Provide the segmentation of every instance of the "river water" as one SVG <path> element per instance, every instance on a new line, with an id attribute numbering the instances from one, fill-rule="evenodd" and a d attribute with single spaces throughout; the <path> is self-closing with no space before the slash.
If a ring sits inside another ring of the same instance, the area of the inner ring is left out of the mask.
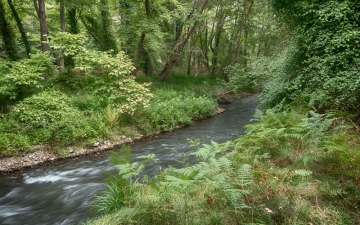
<path id="1" fill-rule="evenodd" d="M 110 152 L 105 152 L 95 155 L 82 157 L 39 167 L 5 177 L 0 177 L 0 225 L 11 225 L 74 224 L 85 221 L 91 214 L 89 205 L 92 199 L 103 187 L 103 179 L 107 177 L 104 171 L 110 171 L 108 156 Z M 201 121 L 189 127 L 180 129 L 171 133 L 167 133 L 155 138 L 138 141 L 131 145 L 134 161 L 138 156 L 155 153 L 159 161 L 157 166 L 149 166 L 145 169 L 147 174 L 156 174 L 159 170 L 159 166 L 163 169 L 170 165 L 177 165 L 181 154 L 188 154 L 194 150 L 188 146 L 188 139 L 200 139 L 204 144 L 211 141 L 222 142 L 234 139 L 245 131 L 243 126 L 248 124 L 254 113 L 257 103 L 257 94 L 238 102 L 221 106 L 228 111 L 213 118 Z"/>

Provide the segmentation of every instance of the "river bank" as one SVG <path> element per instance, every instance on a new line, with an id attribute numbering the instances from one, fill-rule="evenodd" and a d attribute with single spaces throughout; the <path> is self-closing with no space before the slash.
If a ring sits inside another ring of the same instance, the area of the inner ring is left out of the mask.
<path id="1" fill-rule="evenodd" d="M 56 154 L 56 151 L 49 145 L 44 145 L 32 146 L 33 152 L 17 156 L 9 157 L 5 157 L 0 159 L 0 175 L 6 175 L 12 172 L 17 171 L 24 170 L 36 167 L 48 162 L 54 162 L 65 159 L 78 157 L 91 154 L 96 154 L 99 152 L 109 150 L 117 147 L 123 144 L 127 144 L 139 140 L 151 137 L 159 134 L 162 132 L 158 132 L 153 134 L 145 135 L 140 135 L 133 137 L 128 137 L 124 135 L 119 135 L 112 139 L 114 140 L 107 140 L 96 142 L 91 146 L 87 147 L 73 146 L 68 146 L 66 149 L 66 153 L 63 155 Z M 222 113 L 226 110 L 222 108 L 218 108 L 215 112 L 215 115 Z M 180 125 L 177 129 L 182 127 Z"/>

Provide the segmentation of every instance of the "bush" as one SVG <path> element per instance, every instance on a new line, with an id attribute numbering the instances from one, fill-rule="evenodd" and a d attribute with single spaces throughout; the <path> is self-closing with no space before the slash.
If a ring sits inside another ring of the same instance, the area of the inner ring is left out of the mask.
<path id="1" fill-rule="evenodd" d="M 14 120 L 8 115 L 0 115 L 0 155 L 9 156 L 13 155 L 18 149 L 23 149 L 29 147 L 30 143 L 29 137 L 25 134 L 24 129 L 18 122 Z"/>
<path id="2" fill-rule="evenodd" d="M 86 117 L 77 109 L 71 106 L 71 100 L 64 93 L 54 90 L 50 90 L 37 94 L 25 99 L 16 106 L 11 112 L 11 116 L 18 121 L 21 125 L 25 127 L 27 133 L 31 138 L 33 144 L 46 143 L 56 144 L 56 142 L 61 142 L 65 145 L 88 138 L 95 137 L 104 137 L 108 133 L 108 129 L 102 117 L 90 116 Z"/>
<path id="3" fill-rule="evenodd" d="M 154 93 L 155 97 L 149 102 L 150 106 L 138 111 L 134 116 L 136 122 L 140 130 L 143 130 L 145 133 L 170 130 L 175 128 L 178 126 L 190 125 L 194 120 L 213 116 L 216 109 L 217 109 L 217 105 L 211 98 L 205 97 L 195 97 L 195 95 L 189 92 L 179 92 L 168 90 L 159 90 Z"/>
<path id="4" fill-rule="evenodd" d="M 11 115 L 24 125 L 29 126 L 33 128 L 46 128 L 53 124 L 58 122 L 68 117 L 76 116 L 80 114 L 80 112 L 74 108 L 69 105 L 71 99 L 61 92 L 55 90 L 45 91 L 27 98 L 22 101 L 12 109 Z"/>
<path id="5" fill-rule="evenodd" d="M 83 87 L 90 93 L 113 105 L 113 107 L 124 113 L 133 114 L 135 110 L 143 106 L 146 106 L 151 95 L 147 87 L 150 84 L 140 84 L 135 81 L 135 77 L 131 76 L 133 69 L 130 59 L 122 52 L 120 52 L 114 56 L 113 56 L 108 53 L 85 49 L 83 45 L 86 39 L 83 35 L 80 34 L 76 35 L 62 32 L 51 38 L 52 39 L 50 43 L 53 48 L 58 49 L 64 49 L 64 56 L 69 56 L 73 57 L 75 64 L 75 69 L 79 71 L 82 75 L 86 77 L 86 81 L 89 85 Z M 75 82 L 74 87 L 78 87 L 80 82 Z"/>
<path id="6" fill-rule="evenodd" d="M 0 77 L 0 93 L 7 96 L 12 99 L 22 98 L 27 97 L 28 94 L 41 88 L 45 75 L 51 76 L 55 68 L 52 62 L 53 58 L 46 53 L 39 53 L 31 55 L 29 59 L 22 59 L 22 60 L 13 62 L 0 59 L 0 72 L 3 74 Z"/>

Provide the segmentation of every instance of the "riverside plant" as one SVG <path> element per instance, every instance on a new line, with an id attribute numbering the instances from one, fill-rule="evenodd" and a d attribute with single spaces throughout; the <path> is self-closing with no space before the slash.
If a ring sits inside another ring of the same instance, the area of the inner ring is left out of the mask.
<path id="1" fill-rule="evenodd" d="M 114 224 L 226 224 L 232 224 L 243 219 L 244 212 L 248 210 L 245 200 L 249 192 L 248 188 L 252 183 L 251 165 L 247 164 L 239 164 L 232 160 L 236 156 L 236 152 L 225 153 L 234 148 L 230 142 L 222 144 L 214 143 L 205 144 L 191 155 L 197 158 L 199 162 L 193 165 L 177 169 L 172 167 L 152 178 L 141 176 L 147 163 L 156 161 L 155 154 L 141 157 L 145 161 L 139 162 L 118 164 L 114 166 L 120 171 L 107 185 L 102 195 L 96 198 L 93 204 L 97 212 L 111 214 L 97 220 L 87 222 L 91 224 L 102 224 L 110 222 Z"/>
<path id="2" fill-rule="evenodd" d="M 141 172 L 147 165 L 143 163 L 127 163 L 116 166 L 119 170 L 117 181 L 124 186 L 116 189 L 114 182 L 109 183 L 104 193 L 94 204 L 98 212 L 105 213 L 102 217 L 86 222 L 90 224 L 286 224 L 329 224 L 333 225 L 344 224 L 357 224 L 360 220 L 359 198 L 360 192 L 358 185 L 360 174 L 360 147 L 359 128 L 339 113 L 333 112 L 325 114 L 318 113 L 314 110 L 294 109 L 278 113 L 271 110 L 265 112 L 257 111 L 256 118 L 258 122 L 247 126 L 247 133 L 234 141 L 221 144 L 213 143 L 201 146 L 192 156 L 196 156 L 199 160 L 196 164 L 179 168 L 169 168 L 153 178 L 143 178 Z M 153 154 L 145 157 L 147 161 L 157 159 Z M 191 141 L 192 145 L 198 146 L 199 141 Z M 116 200 L 120 200 L 120 204 L 112 205 Z"/>

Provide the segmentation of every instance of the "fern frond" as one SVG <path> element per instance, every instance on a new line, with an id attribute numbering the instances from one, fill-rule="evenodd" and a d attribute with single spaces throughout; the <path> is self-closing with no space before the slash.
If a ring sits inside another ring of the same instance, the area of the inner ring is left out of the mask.
<path id="1" fill-rule="evenodd" d="M 303 177 L 312 175 L 313 172 L 309 170 L 305 170 L 299 169 L 300 170 L 296 170 L 294 171 L 296 175 L 302 176 Z"/>
<path id="2" fill-rule="evenodd" d="M 184 189 L 193 184 L 194 184 L 195 181 L 193 180 L 186 180 L 178 178 L 174 176 L 168 175 L 166 175 L 164 179 L 165 179 L 165 181 L 161 183 L 169 187 L 175 187 Z"/>

